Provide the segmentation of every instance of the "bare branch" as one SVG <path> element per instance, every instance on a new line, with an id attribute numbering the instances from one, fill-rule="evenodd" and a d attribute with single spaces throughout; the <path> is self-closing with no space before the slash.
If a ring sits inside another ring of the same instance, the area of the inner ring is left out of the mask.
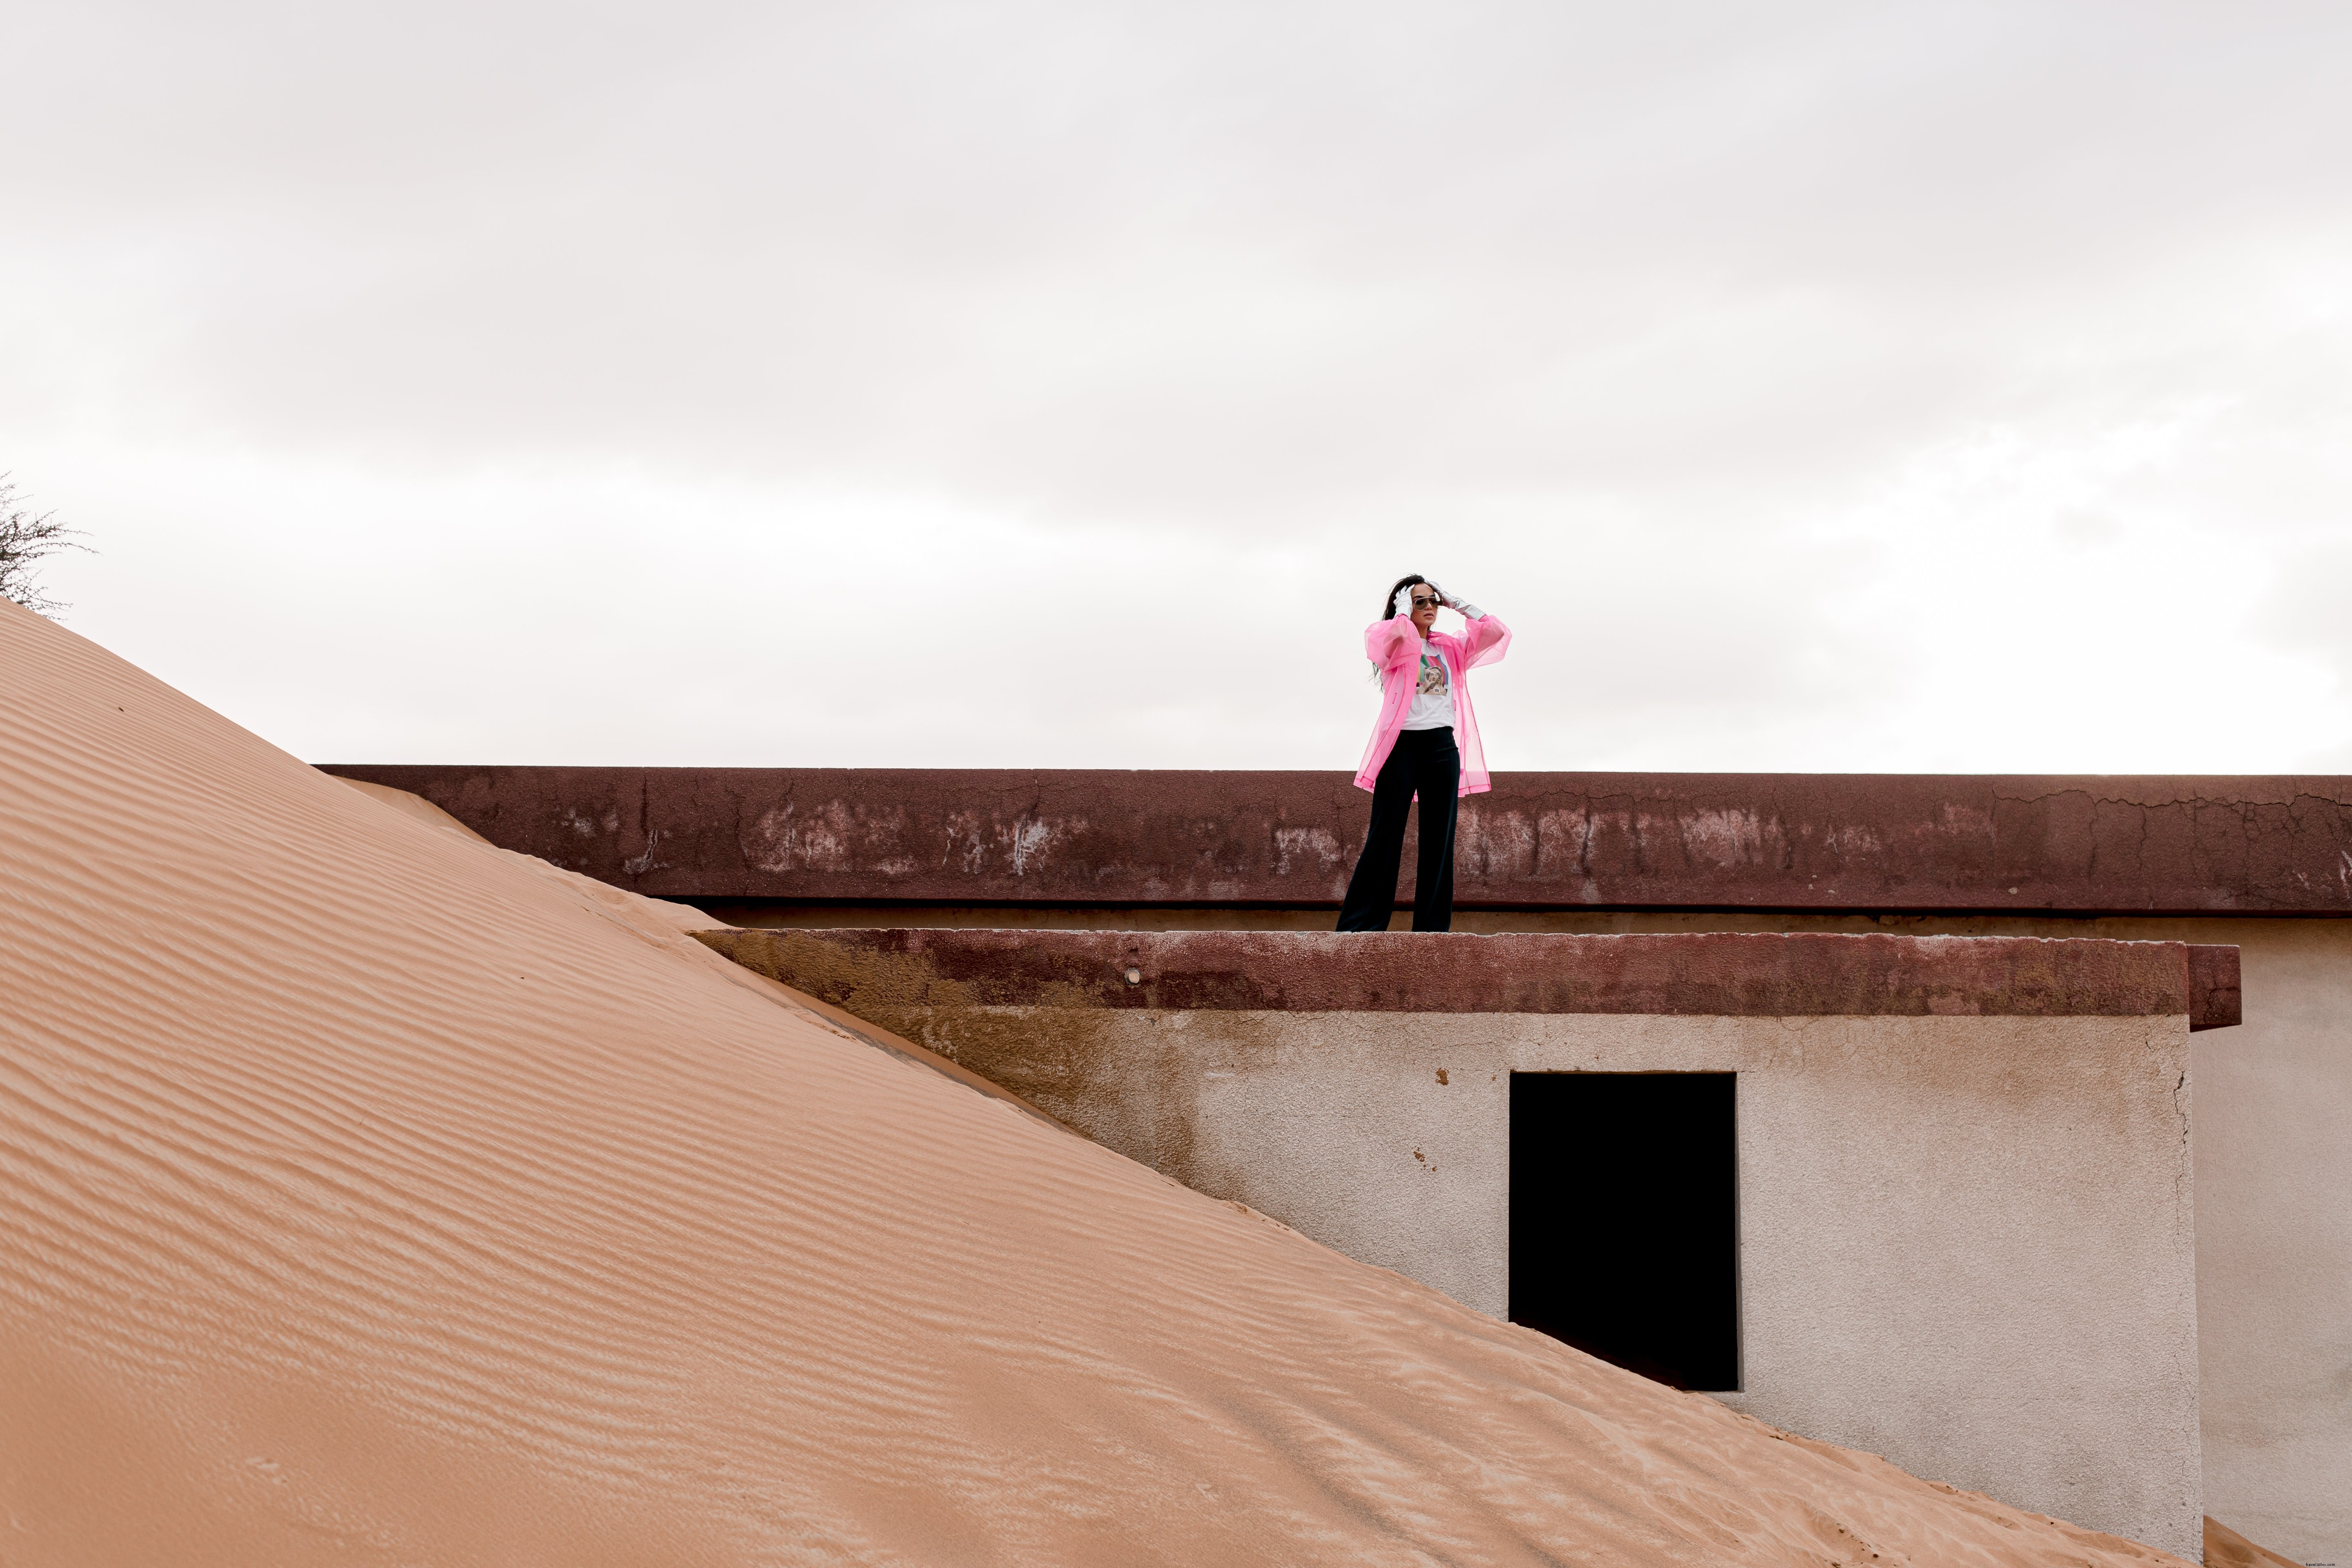
<path id="1" fill-rule="evenodd" d="M 40 588 L 36 569 L 40 562 L 62 550 L 90 550 L 79 542 L 81 532 L 55 521 L 54 513 L 34 514 L 22 505 L 23 499 L 6 473 L 0 471 L 0 595 L 56 619 L 67 605 L 44 595 Z"/>

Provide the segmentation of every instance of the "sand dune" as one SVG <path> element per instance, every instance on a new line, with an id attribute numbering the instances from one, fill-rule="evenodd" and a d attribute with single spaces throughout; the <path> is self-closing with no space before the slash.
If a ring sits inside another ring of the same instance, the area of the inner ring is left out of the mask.
<path id="1" fill-rule="evenodd" d="M 2174 1561 L 1908 1477 L 1875 1458 L 1801 1440 L 1601 1364 L 1176 1185 L 909 1058 L 856 1040 L 682 935 L 698 917 L 573 879 L 320 774 L 83 640 L 4 603 L 0 611 L 0 1559 L 12 1563 L 1769 1563 L 2101 1564 Z"/>
<path id="2" fill-rule="evenodd" d="M 2206 1568 L 2302 1568 L 2301 1564 L 2257 1544 L 2207 1516 L 2203 1521 L 2203 1562 Z"/>

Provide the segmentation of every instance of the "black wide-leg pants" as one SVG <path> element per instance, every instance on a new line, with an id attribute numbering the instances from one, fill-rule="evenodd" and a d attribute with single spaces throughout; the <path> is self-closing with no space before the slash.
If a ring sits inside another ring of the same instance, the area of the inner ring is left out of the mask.
<path id="1" fill-rule="evenodd" d="M 1416 792 L 1420 801 L 1417 874 L 1412 930 L 1441 932 L 1450 930 L 1454 890 L 1454 843 L 1461 761 L 1452 728 L 1400 731 L 1394 747 L 1376 778 L 1370 830 L 1347 891 L 1336 930 L 1342 931 L 1385 931 L 1393 911 L 1407 816 Z"/>

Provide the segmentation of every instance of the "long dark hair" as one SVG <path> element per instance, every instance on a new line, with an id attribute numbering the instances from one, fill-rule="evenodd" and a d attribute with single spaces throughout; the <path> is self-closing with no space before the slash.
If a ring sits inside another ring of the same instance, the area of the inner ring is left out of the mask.
<path id="1" fill-rule="evenodd" d="M 1397 595 L 1412 585 L 1425 584 L 1428 580 L 1420 574 L 1412 574 L 1400 578 L 1389 592 L 1383 603 L 1383 606 L 1377 619 L 1389 619 L 1402 612 L 1397 602 Z"/>
<path id="2" fill-rule="evenodd" d="M 1411 586 L 1428 583 L 1427 579 L 1420 574 L 1412 574 L 1400 578 L 1388 593 L 1378 619 L 1387 620 L 1402 612 L 1398 605 L 1398 595 L 1407 593 Z M 1371 679 L 1379 680 L 1383 668 L 1375 661 L 1371 666 Z M 1409 595 L 1404 609 L 1410 609 Z"/>

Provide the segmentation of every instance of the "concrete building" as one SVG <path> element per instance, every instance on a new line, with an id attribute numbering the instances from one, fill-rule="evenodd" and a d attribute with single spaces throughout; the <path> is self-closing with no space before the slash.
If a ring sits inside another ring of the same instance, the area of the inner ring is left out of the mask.
<path id="1" fill-rule="evenodd" d="M 2190 1029 L 2231 1020 L 2232 950 L 2109 942 L 1732 933 L 1619 936 L 763 929 L 704 935 L 737 961 L 968 1067 L 1103 1142 L 1213 1195 L 1244 1203 L 1341 1250 L 1792 1429 L 1881 1453 L 1920 1474 L 2195 1556 L 2200 1531 L 2194 1258 L 2187 1075 Z"/>
<path id="2" fill-rule="evenodd" d="M 2187 979 L 2176 1012 L 2004 1012 L 1995 985 L 1959 1016 L 1867 1006 L 1851 1013 L 1426 1010 L 1486 1098 L 1445 1095 L 1371 1048 L 1385 1031 L 1293 1008 L 1110 1008 L 1129 1057 L 1184 1016 L 1227 1015 L 1214 1033 L 1273 1041 L 1265 1104 L 1312 1102 L 1319 1072 L 1388 1088 L 1307 1142 L 1327 1164 L 1424 1123 L 1445 1148 L 1422 1190 L 1463 1237 L 1408 1253 L 1307 1202 L 1296 1152 L 1229 1103 L 1209 1128 L 1218 1172 L 1322 1238 L 1497 1310 L 1492 1174 L 1510 1141 L 1502 1086 L 1515 1071 L 1736 1073 L 1740 1203 L 1762 1172 L 1796 1198 L 1740 1210 L 1741 1400 L 1773 1420 L 1938 1471 L 1902 1447 L 1976 1394 L 1927 1380 L 1906 1418 L 1907 1386 L 1830 1373 L 1885 1351 L 1822 1316 L 1808 1352 L 1794 1303 L 1832 1283 L 1793 1264 L 1835 1208 L 1796 1177 L 1816 1155 L 1840 1192 L 1881 1194 L 1888 1226 L 1945 1228 L 1940 1258 L 1984 1259 L 2050 1293 L 2029 1337 L 2042 1375 L 2081 1381 L 2113 1432 L 2136 1397 L 2149 1432 L 2178 1430 L 2178 1410 L 2121 1373 L 2180 1377 L 2181 1306 L 2166 1293 L 2163 1246 L 2193 1243 L 2197 1459 L 2204 1510 L 2301 1562 L 2342 1563 L 2352 1542 L 2352 780 L 1514 774 L 1465 805 L 1458 855 L 1456 931 L 1612 935 L 1725 932 L 2110 939 L 2239 948 L 2247 1003 L 2243 1027 L 2189 1036 Z M 492 839 L 655 896 L 689 900 L 743 927 L 1091 929 L 1108 931 L 1305 931 L 1328 927 L 1368 807 L 1341 774 L 335 768 L 426 795 Z M 1906 1303 L 1937 1294 L 1881 1226 L 1882 1253 L 1853 1259 L 1859 1300 Z M 2101 1503 L 2055 1462 L 1991 1489 L 2093 1523 Z M 1872 1107 L 1910 1110 L 1900 1146 L 1830 1157 L 1828 1132 Z M 1920 1328 L 1992 1389 L 2003 1340 L 1954 1318 Z M 1916 1113 L 1940 1094 L 1986 1111 L 1976 1157 Z M 2181 1463 L 2179 1443 L 2158 1437 L 2137 1458 L 2098 1461 L 2128 1490 Z M 2024 1216 L 2052 1245 L 2021 1248 L 2003 1227 L 1950 1237 L 1950 1194 L 1965 1212 Z M 2090 1279 L 2108 1293 L 2100 1332 L 2074 1338 L 2067 1295 Z M 1898 1201 L 1906 1155 L 1934 1174 L 1913 1208 Z M 1990 1194 L 1962 1178 L 1990 1162 L 2021 1184 Z M 2165 1142 L 2194 1179 L 2159 1198 Z M 2194 1139 L 2163 1131 L 2193 1089 Z M 2073 1166 L 2058 1127 L 2105 1153 Z M 1785 1036 L 1800 1016 L 1803 1068 L 1790 1068 Z M 2060 1187 L 2038 1188 L 2034 1164 L 2073 1173 Z"/>

